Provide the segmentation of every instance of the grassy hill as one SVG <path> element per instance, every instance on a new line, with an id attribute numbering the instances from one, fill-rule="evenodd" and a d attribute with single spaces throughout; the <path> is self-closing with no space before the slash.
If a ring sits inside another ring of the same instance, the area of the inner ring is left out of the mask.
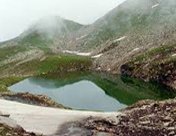
<path id="1" fill-rule="evenodd" d="M 76 23 L 72 21 L 63 19 L 59 17 L 49 17 L 47 18 L 43 18 L 33 25 L 21 35 L 19 36 L 18 43 L 20 45 L 24 45 L 28 47 L 31 46 L 36 47 L 42 49 L 50 48 L 55 47 L 63 47 L 68 38 L 82 27 L 83 27 L 83 25 Z M 54 42 L 57 41 L 58 43 Z"/>
<path id="2" fill-rule="evenodd" d="M 126 75 L 134 77 L 147 81 L 154 81 L 165 85 L 171 88 L 171 89 L 175 89 L 176 87 L 176 53 L 176 46 L 174 45 L 170 46 L 164 46 L 152 49 L 149 50 L 135 57 L 130 61 L 125 64 L 121 67 L 121 71 L 123 75 Z"/>
<path id="3" fill-rule="evenodd" d="M 73 34 L 81 28 L 84 26 L 80 24 L 69 20 L 66 20 L 56 16 L 51 16 L 53 17 L 48 17 L 40 19 L 39 21 L 32 25 L 25 31 L 19 36 L 17 38 L 1 43 L 1 47 L 14 46 L 22 46 L 30 49 L 31 48 L 38 48 L 46 51 L 48 49 L 59 47 L 62 47 Z M 57 41 L 57 42 L 54 41 L 58 40 Z"/>
<path id="4" fill-rule="evenodd" d="M 40 59 L 44 59 L 48 57 L 46 56 L 56 55 L 55 52 L 62 52 L 62 50 L 58 47 L 63 47 L 63 49 L 66 42 L 67 44 L 68 37 L 70 37 L 77 31 L 83 27 L 83 25 L 76 23 L 72 21 L 63 19 L 59 17 L 47 17 L 49 18 L 44 18 L 40 20 L 34 24 L 28 29 L 19 36 L 14 39 L 0 43 L 0 77 L 2 77 L 6 75 L 13 74 L 13 73 L 9 71 L 13 71 L 15 75 L 16 71 L 13 68 L 17 66 L 31 62 L 30 68 L 36 67 L 36 63 L 31 63 L 37 61 L 35 60 L 37 60 L 39 64 L 41 61 Z M 31 70 L 29 69 L 29 71 L 33 71 L 31 68 Z M 34 64 L 34 66 L 31 65 Z"/>

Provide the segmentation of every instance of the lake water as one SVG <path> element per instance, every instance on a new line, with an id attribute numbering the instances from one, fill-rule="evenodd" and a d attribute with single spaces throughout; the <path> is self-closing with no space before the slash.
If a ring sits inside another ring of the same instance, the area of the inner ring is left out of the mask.
<path id="1" fill-rule="evenodd" d="M 40 94 L 47 95 L 55 101 L 65 106 L 70 108 L 83 110 L 100 111 L 116 111 L 134 103 L 139 100 L 146 99 L 164 99 L 172 96 L 166 92 L 167 91 L 151 84 L 142 83 L 138 81 L 128 80 L 123 80 L 119 77 L 109 77 L 104 75 L 94 74 L 71 74 L 73 75 L 68 75 L 64 77 L 64 76 L 57 79 L 51 79 L 36 77 L 29 78 L 22 81 L 8 88 L 14 92 L 29 92 L 35 94 Z"/>

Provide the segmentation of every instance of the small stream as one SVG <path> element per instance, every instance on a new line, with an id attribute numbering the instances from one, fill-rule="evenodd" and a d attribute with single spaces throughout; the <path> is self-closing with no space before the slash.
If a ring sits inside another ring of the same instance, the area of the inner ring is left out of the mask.
<path id="1" fill-rule="evenodd" d="M 16 92 L 28 92 L 34 94 L 40 94 L 47 95 L 55 101 L 67 107 L 78 110 L 102 111 L 117 111 L 140 100 L 146 99 L 150 99 L 159 100 L 170 98 L 175 96 L 173 94 L 169 93 L 169 91 L 155 84 L 147 83 L 137 80 L 129 78 L 122 78 L 119 76 L 112 76 L 103 74 L 91 73 L 71 73 L 73 74 L 68 74 L 56 79 L 38 77 L 34 77 L 28 78 L 10 87 L 9 86 L 9 90 Z"/>

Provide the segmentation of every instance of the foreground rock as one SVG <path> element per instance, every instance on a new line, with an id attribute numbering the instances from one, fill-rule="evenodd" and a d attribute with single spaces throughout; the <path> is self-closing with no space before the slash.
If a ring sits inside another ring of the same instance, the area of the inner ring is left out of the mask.
<path id="1" fill-rule="evenodd" d="M 104 132 L 109 133 L 113 135 L 124 136 L 145 136 L 143 135 L 152 136 L 175 136 L 176 134 L 176 99 L 172 100 L 169 100 L 160 102 L 148 101 L 142 101 L 128 108 L 123 111 L 123 115 L 117 116 L 116 119 L 112 120 L 99 118 L 100 119 L 94 118 L 88 118 L 85 122 L 84 126 L 89 129 L 93 131 Z"/>
<path id="2" fill-rule="evenodd" d="M 7 99 L 5 100 L 15 101 L 27 104 L 42 106 L 47 107 L 63 108 L 67 108 L 62 105 L 55 102 L 51 99 L 46 96 L 42 95 L 35 95 L 28 93 L 14 93 L 8 92 L 6 93 L 1 93 L 0 96 L 1 99 Z"/>
<path id="3" fill-rule="evenodd" d="M 37 136 L 37 135 L 33 133 L 29 133 L 24 130 L 23 128 L 16 124 L 16 122 L 11 119 L 6 117 L 0 116 L 0 135 L 3 136 Z"/>

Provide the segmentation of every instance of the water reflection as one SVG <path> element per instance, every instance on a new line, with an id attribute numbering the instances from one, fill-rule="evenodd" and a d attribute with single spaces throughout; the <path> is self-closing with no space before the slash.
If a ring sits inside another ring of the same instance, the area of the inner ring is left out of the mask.
<path id="1" fill-rule="evenodd" d="M 174 95 L 170 93 L 162 87 L 148 83 L 141 82 L 141 81 L 128 78 L 122 78 L 119 76 L 113 76 L 101 74 L 91 73 L 74 73 L 55 79 L 51 79 L 38 77 L 34 77 L 26 79 L 8 88 L 12 91 L 17 92 L 28 92 L 36 94 L 42 94 L 46 95 L 50 97 L 57 102 L 66 106 L 70 107 L 74 109 L 92 110 L 101 111 L 116 111 L 136 102 L 143 99 L 165 99 L 170 97 L 174 97 Z"/>

